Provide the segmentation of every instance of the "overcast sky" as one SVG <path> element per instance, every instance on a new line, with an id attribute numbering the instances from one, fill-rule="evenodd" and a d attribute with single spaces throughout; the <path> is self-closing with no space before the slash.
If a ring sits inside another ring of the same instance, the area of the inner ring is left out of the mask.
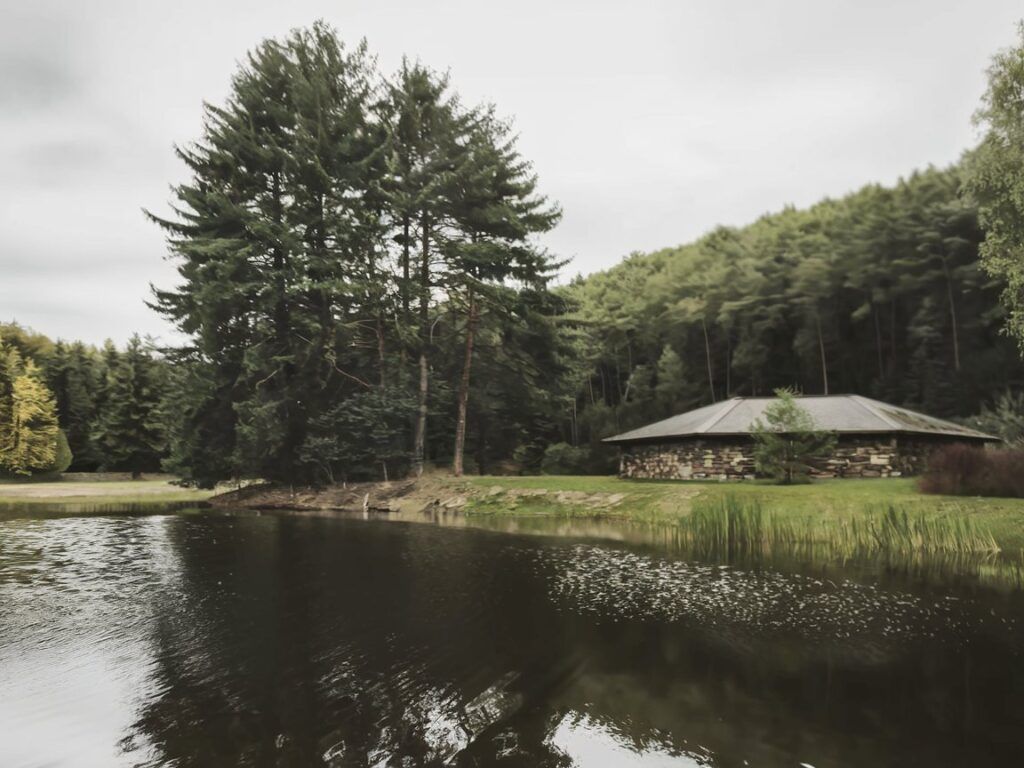
<path id="1" fill-rule="evenodd" d="M 53 337 L 124 341 L 134 330 L 170 339 L 164 320 L 144 306 L 152 282 L 166 287 L 175 281 L 159 230 L 144 220 L 141 207 L 166 211 L 169 184 L 184 178 L 171 147 L 199 136 L 202 101 L 222 102 L 237 61 L 260 40 L 323 17 L 350 42 L 365 37 L 385 71 L 393 71 L 404 53 L 451 73 L 456 89 L 469 101 L 491 100 L 518 125 L 523 154 L 534 162 L 545 192 L 564 206 L 564 221 L 545 241 L 557 255 L 573 258 L 569 273 L 606 269 L 628 254 L 687 242 L 720 223 L 739 225 L 789 204 L 802 206 L 874 181 L 891 182 L 919 167 L 953 163 L 978 137 L 969 120 L 984 86 L 984 70 L 993 51 L 1014 43 L 1020 0 L 846 2 L 688 1 L 491 2 L 255 0 L 168 0 L 161 2 L 0 0 L 0 319 L 15 319 Z"/>

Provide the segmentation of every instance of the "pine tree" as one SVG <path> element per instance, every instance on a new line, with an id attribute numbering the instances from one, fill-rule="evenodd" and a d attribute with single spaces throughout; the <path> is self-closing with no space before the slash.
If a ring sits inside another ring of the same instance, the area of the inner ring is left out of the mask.
<path id="1" fill-rule="evenodd" d="M 202 418 L 207 424 L 183 425 L 175 434 L 201 434 L 211 428 L 230 436 L 232 473 L 293 480 L 310 470 L 300 458 L 310 419 L 344 391 L 368 386 L 358 367 L 363 356 L 350 354 L 360 343 L 364 318 L 380 315 L 356 286 L 380 285 L 373 279 L 382 238 L 379 201 L 368 179 L 378 162 L 385 131 L 375 115 L 372 73 L 364 45 L 347 52 L 330 29 L 319 23 L 282 41 L 266 41 L 251 55 L 235 77 L 226 105 L 208 107 L 201 141 L 179 152 L 193 179 L 175 190 L 180 217 L 174 220 L 155 219 L 166 231 L 183 280 L 180 289 L 156 292 L 156 307 L 193 339 L 192 358 L 205 383 L 200 391 L 207 401 L 187 410 L 183 418 Z M 205 471 L 198 460 L 190 462 L 198 479 Z M 192 440 L 175 450 L 181 461 L 187 445 L 199 446 Z"/>
<path id="2" fill-rule="evenodd" d="M 814 458 L 829 454 L 836 443 L 834 434 L 818 429 L 811 415 L 797 403 L 792 390 L 778 389 L 775 393 L 777 400 L 767 406 L 764 413 L 764 421 L 756 420 L 753 425 L 754 455 L 758 472 L 771 476 L 783 484 L 806 481 Z"/>
<path id="3" fill-rule="evenodd" d="M 159 470 L 163 447 L 163 438 L 159 416 L 159 407 L 162 394 L 156 366 L 139 337 L 134 335 L 112 370 L 108 372 L 106 404 L 98 426 L 96 442 L 102 458 L 103 470 L 128 471 L 135 477 L 143 472 Z"/>
<path id="4" fill-rule="evenodd" d="M 510 295 L 506 285 L 510 279 L 534 290 L 543 290 L 559 265 L 531 245 L 530 236 L 551 229 L 560 218 L 560 210 L 536 193 L 537 179 L 530 167 L 520 156 L 508 126 L 496 120 L 492 110 L 482 114 L 472 132 L 469 150 L 452 177 L 456 190 L 450 194 L 459 236 L 450 240 L 446 251 L 451 267 L 452 296 L 461 294 L 465 315 L 465 346 L 457 397 L 457 409 L 452 469 L 455 476 L 462 475 L 475 332 L 482 310 L 504 312 Z"/>
<path id="5" fill-rule="evenodd" d="M 45 362 L 46 381 L 56 399 L 59 424 L 66 437 L 71 453 L 75 456 L 75 470 L 82 471 L 95 469 L 98 465 L 92 451 L 92 426 L 96 419 L 97 379 L 95 373 L 95 361 L 87 348 L 80 341 L 69 345 L 59 340 Z"/>
<path id="6" fill-rule="evenodd" d="M 426 457 L 427 421 L 430 400 L 431 312 L 438 290 L 449 286 L 450 265 L 443 258 L 449 238 L 457 230 L 452 195 L 457 192 L 458 171 L 466 160 L 474 114 L 463 109 L 449 90 L 449 79 L 434 74 L 424 67 L 404 62 L 395 82 L 389 89 L 389 114 L 391 119 L 390 176 L 384 183 L 401 229 L 395 238 L 401 247 L 401 277 L 399 283 L 404 322 L 415 328 L 417 368 L 417 407 L 413 434 L 412 467 L 415 474 L 422 474 Z"/>

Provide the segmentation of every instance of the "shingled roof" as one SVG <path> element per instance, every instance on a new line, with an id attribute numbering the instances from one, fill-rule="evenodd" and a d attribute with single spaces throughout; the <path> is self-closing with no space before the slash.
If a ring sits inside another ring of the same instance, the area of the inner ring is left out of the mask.
<path id="1" fill-rule="evenodd" d="M 799 396 L 797 401 L 813 418 L 818 428 L 840 434 L 900 434 L 956 437 L 972 441 L 999 441 L 997 437 L 954 423 L 857 395 L 837 395 L 833 396 Z M 607 443 L 620 444 L 667 441 L 689 437 L 717 437 L 750 435 L 755 421 L 762 417 L 767 406 L 777 399 L 773 397 L 738 397 L 706 406 L 605 439 Z"/>

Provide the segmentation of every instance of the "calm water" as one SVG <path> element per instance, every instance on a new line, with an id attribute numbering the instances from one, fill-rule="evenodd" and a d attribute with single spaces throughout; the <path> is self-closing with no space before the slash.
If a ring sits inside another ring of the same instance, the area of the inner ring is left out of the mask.
<path id="1" fill-rule="evenodd" d="M 581 538 L 513 534 L 400 522 L 200 514 L 0 521 L 0 766 L 311 766 L 799 766 L 1024 765 L 1024 603 L 1018 590 L 939 586 L 900 574 L 757 568 L 693 562 L 655 546 Z"/>

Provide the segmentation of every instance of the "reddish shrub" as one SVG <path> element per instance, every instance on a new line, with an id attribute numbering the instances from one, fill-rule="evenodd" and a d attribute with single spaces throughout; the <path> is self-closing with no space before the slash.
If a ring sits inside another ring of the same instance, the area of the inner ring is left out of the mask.
<path id="1" fill-rule="evenodd" d="M 939 494 L 1007 497 L 1024 497 L 1024 450 L 996 450 L 960 444 L 954 444 L 938 449 L 930 455 L 926 471 L 919 480 L 919 488 L 923 493 Z"/>
<path id="2" fill-rule="evenodd" d="M 987 477 L 987 484 L 980 495 L 1012 497 L 1024 497 L 1024 450 L 991 450 L 986 452 L 986 456 L 989 466 Z"/>

